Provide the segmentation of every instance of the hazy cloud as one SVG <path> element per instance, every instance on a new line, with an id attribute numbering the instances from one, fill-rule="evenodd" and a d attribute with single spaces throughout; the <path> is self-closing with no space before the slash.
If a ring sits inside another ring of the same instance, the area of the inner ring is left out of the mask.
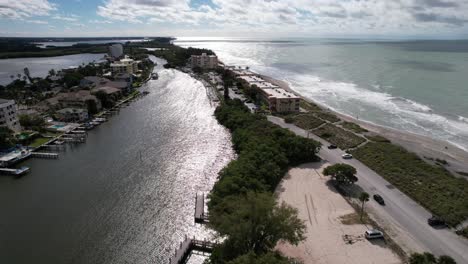
<path id="1" fill-rule="evenodd" d="M 49 15 L 50 11 L 56 10 L 56 6 L 48 1 L 46 0 L 0 0 L 0 17 L 4 18 L 17 19 L 23 19 L 28 17 Z"/>

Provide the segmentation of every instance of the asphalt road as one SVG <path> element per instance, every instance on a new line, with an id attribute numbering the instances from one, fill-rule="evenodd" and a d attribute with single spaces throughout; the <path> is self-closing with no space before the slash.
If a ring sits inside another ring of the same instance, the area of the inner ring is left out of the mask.
<path id="1" fill-rule="evenodd" d="M 324 144 L 318 156 L 332 164 L 339 163 L 346 163 L 351 165 L 357 169 L 357 174 L 358 180 L 357 185 L 370 194 L 372 200 L 372 195 L 378 193 L 384 198 L 386 205 L 382 207 L 376 203 L 369 202 L 367 206 L 372 206 L 374 210 L 380 217 L 396 224 L 424 249 L 431 252 L 436 255 L 448 255 L 455 259 L 458 264 L 468 264 L 468 240 L 460 237 L 448 229 L 435 229 L 427 224 L 427 220 L 431 215 L 431 213 L 394 187 L 375 172 L 362 163 L 355 159 L 347 160 L 340 158 L 345 152 L 339 149 L 330 150 L 326 147 L 331 144 L 315 135 L 293 125 L 285 123 L 282 119 L 269 115 L 268 120 L 280 126 L 288 129 L 300 136 L 309 137 Z"/>

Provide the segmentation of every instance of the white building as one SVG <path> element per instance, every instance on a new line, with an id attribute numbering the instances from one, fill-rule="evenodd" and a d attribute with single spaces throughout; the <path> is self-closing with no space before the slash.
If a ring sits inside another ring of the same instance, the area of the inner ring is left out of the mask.
<path id="1" fill-rule="evenodd" d="M 138 71 L 138 65 L 141 61 L 136 61 L 127 57 L 125 58 L 110 64 L 111 70 L 113 75 L 116 75 L 121 73 L 136 74 Z"/>
<path id="2" fill-rule="evenodd" d="M 203 55 L 192 55 L 190 59 L 189 58 L 189 62 L 192 68 L 199 67 L 203 69 L 215 69 L 218 65 L 218 61 L 217 56 L 213 55 L 208 55 L 205 53 L 201 54 Z"/>
<path id="3" fill-rule="evenodd" d="M 108 55 L 114 58 L 119 58 L 123 56 L 123 45 L 121 44 L 114 44 L 108 47 Z"/>
<path id="4" fill-rule="evenodd" d="M 21 127 L 19 121 L 17 117 L 17 109 L 16 104 L 14 100 L 10 100 L 0 99 L 0 126 L 3 127 L 7 127 L 16 132 L 20 131 Z"/>

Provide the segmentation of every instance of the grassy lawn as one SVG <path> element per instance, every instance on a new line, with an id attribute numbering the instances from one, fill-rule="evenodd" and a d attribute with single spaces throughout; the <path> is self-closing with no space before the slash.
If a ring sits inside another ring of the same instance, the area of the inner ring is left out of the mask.
<path id="1" fill-rule="evenodd" d="M 365 139 L 354 134 L 350 132 L 344 130 L 331 124 L 327 124 L 319 129 L 313 131 L 313 133 L 335 145 L 342 149 L 346 149 L 355 147 L 364 142 L 365 142 Z"/>
<path id="2" fill-rule="evenodd" d="M 359 133 L 367 132 L 369 131 L 361 127 L 357 124 L 350 122 L 346 122 L 346 121 L 342 123 L 342 127 L 349 130 L 354 131 L 352 132 Z"/>
<path id="3" fill-rule="evenodd" d="M 323 121 L 323 120 L 316 118 L 313 114 L 309 113 L 305 114 L 301 114 L 290 117 L 290 121 L 295 125 L 303 129 L 308 130 L 316 128 L 326 122 Z"/>
<path id="4" fill-rule="evenodd" d="M 379 143 L 369 143 L 362 147 L 351 152 L 356 158 L 378 173 L 393 185 L 406 194 L 418 202 L 430 211 L 446 220 L 450 225 L 454 225 L 468 218 L 468 181 L 455 177 L 442 167 L 429 164 L 419 158 L 416 154 L 409 152 L 403 148 L 389 143 L 377 142 Z"/>
<path id="5" fill-rule="evenodd" d="M 37 147 L 49 141 L 50 140 L 52 139 L 49 138 L 45 138 L 39 137 L 41 138 L 37 138 L 28 146 L 33 147 Z"/>

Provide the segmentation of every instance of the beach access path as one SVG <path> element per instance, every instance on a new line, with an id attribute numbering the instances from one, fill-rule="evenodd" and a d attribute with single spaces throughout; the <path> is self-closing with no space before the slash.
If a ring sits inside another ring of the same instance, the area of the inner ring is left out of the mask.
<path id="1" fill-rule="evenodd" d="M 421 251 L 429 251 L 437 255 L 448 255 L 452 257 L 459 263 L 468 263 L 468 240 L 458 236 L 449 229 L 435 229 L 427 224 L 427 220 L 431 215 L 431 213 L 393 186 L 382 177 L 362 163 L 355 159 L 345 160 L 341 157 L 345 152 L 339 149 L 330 150 L 327 147 L 330 143 L 307 131 L 292 124 L 285 123 L 283 119 L 272 116 L 268 116 L 269 121 L 293 132 L 297 135 L 304 137 L 309 137 L 317 141 L 321 142 L 323 146 L 318 155 L 326 162 L 331 164 L 344 163 L 351 165 L 356 168 L 358 180 L 357 185 L 372 196 L 374 194 L 379 194 L 385 199 L 386 205 L 381 206 L 372 200 L 366 204 L 369 214 L 375 218 L 404 250 L 408 252 Z"/>

